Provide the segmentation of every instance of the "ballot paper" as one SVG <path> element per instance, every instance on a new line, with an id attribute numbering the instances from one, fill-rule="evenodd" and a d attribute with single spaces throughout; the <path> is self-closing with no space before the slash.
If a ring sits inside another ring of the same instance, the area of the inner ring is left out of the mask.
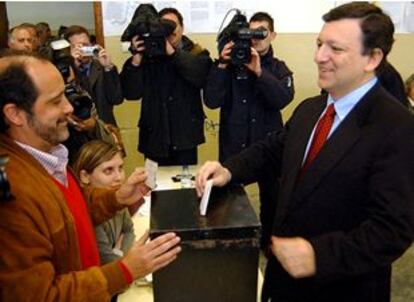
<path id="1" fill-rule="evenodd" d="M 199 206 L 200 214 L 200 215 L 205 216 L 206 214 L 209 200 L 211 191 L 213 185 L 213 181 L 214 180 L 210 179 L 206 182 L 203 195 Z"/>
<path id="2" fill-rule="evenodd" d="M 145 161 L 145 170 L 147 174 L 147 180 L 146 178 L 145 184 L 152 190 L 154 190 L 156 187 L 156 177 L 158 169 L 158 163 L 147 158 Z"/>

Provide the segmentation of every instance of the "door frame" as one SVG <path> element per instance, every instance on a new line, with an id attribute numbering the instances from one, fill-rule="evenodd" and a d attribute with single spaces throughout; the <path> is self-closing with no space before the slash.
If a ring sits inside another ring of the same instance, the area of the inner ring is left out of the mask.
<path id="1" fill-rule="evenodd" d="M 103 47 L 105 47 L 105 43 L 103 27 L 102 7 L 102 3 L 99 1 L 93 1 L 93 10 L 95 25 L 95 32 L 97 43 Z M 5 1 L 0 1 L 0 49 L 5 47 L 6 49 L 7 45 L 9 26 L 6 3 Z"/>

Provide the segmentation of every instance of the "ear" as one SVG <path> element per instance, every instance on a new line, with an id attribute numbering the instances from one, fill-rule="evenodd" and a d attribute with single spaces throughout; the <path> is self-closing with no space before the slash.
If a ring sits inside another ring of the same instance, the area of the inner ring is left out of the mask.
<path id="1" fill-rule="evenodd" d="M 374 48 L 369 55 L 369 59 L 367 64 L 365 67 L 365 71 L 368 72 L 374 72 L 378 66 L 379 66 L 382 61 L 384 57 L 383 51 L 379 48 Z"/>
<path id="2" fill-rule="evenodd" d="M 80 175 L 79 175 L 81 183 L 84 185 L 89 185 L 90 183 L 90 177 L 86 170 L 84 170 L 84 169 L 80 171 Z"/>
<path id="3" fill-rule="evenodd" d="M 6 121 L 9 125 L 13 125 L 19 127 L 21 127 L 27 120 L 27 114 L 23 109 L 19 108 L 16 104 L 12 103 L 7 103 L 3 108 L 3 113 L 5 117 Z"/>
<path id="4" fill-rule="evenodd" d="M 275 32 L 271 32 L 269 33 L 270 37 L 270 40 L 271 42 L 274 41 L 277 35 L 277 33 Z"/>

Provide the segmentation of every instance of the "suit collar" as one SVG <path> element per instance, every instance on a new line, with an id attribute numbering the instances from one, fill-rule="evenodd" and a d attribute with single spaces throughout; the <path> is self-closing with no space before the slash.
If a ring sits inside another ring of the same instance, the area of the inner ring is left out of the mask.
<path id="1" fill-rule="evenodd" d="M 281 181 L 278 204 L 275 221 L 276 225 L 277 225 L 281 218 L 285 216 L 285 212 L 290 202 L 290 197 L 295 189 L 297 177 L 301 168 L 304 153 L 305 153 L 307 143 L 314 126 L 323 110 L 326 106 L 327 99 L 327 95 L 323 95 L 309 101 L 312 104 L 306 110 L 306 117 L 300 119 L 299 126 L 295 125 L 293 128 L 289 128 L 292 122 L 288 122 L 285 127 L 289 137 L 285 141 L 282 165 L 282 170 L 283 176 Z M 290 136 L 294 138 L 294 142 L 289 141 Z"/>
<path id="2" fill-rule="evenodd" d="M 325 144 L 319 154 L 307 171 L 299 181 L 297 180 L 308 138 L 318 117 L 323 110 L 326 103 L 326 97 L 315 100 L 315 104 L 311 106 L 310 113 L 297 132 L 293 134 L 296 142 L 296 137 L 298 137 L 297 144 L 289 148 L 288 153 L 295 152 L 295 155 L 285 154 L 289 162 L 283 164 L 290 169 L 284 169 L 284 176 L 282 180 L 282 190 L 280 215 L 287 211 L 287 207 L 292 208 L 300 205 L 307 200 L 307 196 L 313 192 L 325 177 L 329 177 L 329 173 L 339 162 L 359 139 L 361 134 L 361 130 L 369 120 L 369 115 L 377 100 L 381 94 L 385 93 L 382 87 L 377 83 L 361 100 L 351 111 Z"/>

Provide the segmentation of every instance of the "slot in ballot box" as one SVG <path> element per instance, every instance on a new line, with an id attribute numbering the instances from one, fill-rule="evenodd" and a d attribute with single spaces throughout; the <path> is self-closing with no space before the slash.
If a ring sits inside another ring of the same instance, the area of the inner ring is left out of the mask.
<path id="1" fill-rule="evenodd" d="M 260 224 L 242 187 L 238 186 L 228 186 L 224 188 L 213 188 L 206 216 L 200 216 L 199 211 L 199 200 L 194 189 L 185 189 L 158 191 L 152 192 L 151 201 L 150 236 L 154 238 L 167 232 L 173 231 L 181 237 L 181 244 L 182 250 L 177 259 L 168 266 L 153 274 L 154 302 L 210 302 L 214 301 L 231 302 L 254 302 L 257 298 L 257 274 L 259 255 Z"/>

